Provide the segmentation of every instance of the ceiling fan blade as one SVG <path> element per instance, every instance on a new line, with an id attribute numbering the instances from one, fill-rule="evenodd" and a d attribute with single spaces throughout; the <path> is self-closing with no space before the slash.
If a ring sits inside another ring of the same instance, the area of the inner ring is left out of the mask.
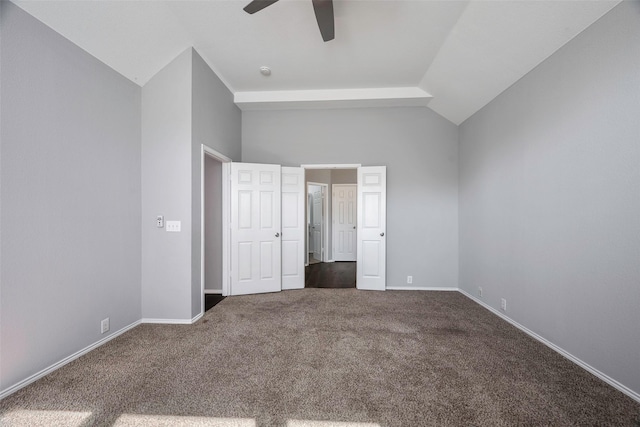
<path id="1" fill-rule="evenodd" d="M 278 1 L 279 0 L 254 0 L 242 9 L 248 12 L 246 13 L 252 14 L 257 12 L 269 6 Z"/>
<path id="2" fill-rule="evenodd" d="M 312 0 L 313 6 L 317 21 L 322 37 L 325 42 L 333 40 L 335 36 L 334 31 L 334 23 L 333 0 Z"/>

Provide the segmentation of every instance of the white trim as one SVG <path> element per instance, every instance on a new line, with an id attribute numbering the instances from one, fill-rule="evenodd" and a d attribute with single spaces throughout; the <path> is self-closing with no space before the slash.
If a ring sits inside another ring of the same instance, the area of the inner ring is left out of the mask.
<path id="1" fill-rule="evenodd" d="M 287 90 L 273 91 L 250 91 L 234 92 L 234 103 L 242 110 L 264 110 L 332 108 L 401 107 L 426 107 L 433 97 L 421 88 L 416 86 L 407 87 L 358 88 L 342 89 Z"/>
<path id="2" fill-rule="evenodd" d="M 301 167 L 305 169 L 356 169 L 362 166 L 360 165 L 362 164 L 302 164 Z"/>
<path id="3" fill-rule="evenodd" d="M 200 223 L 201 233 L 201 261 L 200 279 L 201 283 L 201 295 L 204 295 L 205 279 L 205 157 L 206 153 L 204 144 L 201 144 L 201 180 L 200 184 L 201 188 L 200 200 L 201 206 L 201 219 Z M 201 299 L 201 312 L 205 312 L 205 302 L 203 296 Z"/>
<path id="4" fill-rule="evenodd" d="M 230 289 L 231 279 L 230 266 L 231 260 L 230 256 L 231 252 L 231 229 L 230 225 L 231 217 L 230 211 L 231 207 L 231 178 L 231 162 L 224 162 L 222 165 L 222 185 L 223 183 L 222 196 L 223 209 L 222 218 L 223 229 L 222 238 L 223 247 L 222 262 L 222 295 L 226 296 L 230 295 Z"/>
<path id="5" fill-rule="evenodd" d="M 147 324 L 180 324 L 189 325 L 194 323 L 194 319 L 171 319 L 151 318 L 143 318 L 140 323 Z M 195 317 L 199 318 L 202 314 Z"/>
<path id="6" fill-rule="evenodd" d="M 640 394 L 634 391 L 612 378 L 593 367 L 556 345 L 510 318 L 503 313 L 485 303 L 462 289 L 458 289 L 459 292 L 501 318 L 530 336 L 558 353 L 569 360 L 597 377 L 638 402 L 640 402 Z"/>
<path id="7" fill-rule="evenodd" d="M 207 294 L 213 294 L 222 295 L 222 290 L 209 289 L 205 289 L 204 292 L 205 296 Z"/>
<path id="8" fill-rule="evenodd" d="M 459 291 L 459 288 L 449 287 L 424 287 L 420 286 L 416 287 L 398 286 L 386 286 L 386 290 L 412 291 L 448 291 L 446 292 L 453 291 Z"/>
<path id="9" fill-rule="evenodd" d="M 223 163 L 228 162 L 232 162 L 232 159 L 217 151 L 209 147 L 204 144 L 201 144 L 202 148 L 205 153 L 211 157 L 215 158 L 221 162 Z"/>
<path id="10" fill-rule="evenodd" d="M 139 320 L 126 326 L 106 337 L 68 356 L 44 369 L 13 385 L 1 391 L 0 392 L 0 400 L 19 390 L 67 364 L 89 352 L 97 348 L 133 328 L 142 322 Z"/>

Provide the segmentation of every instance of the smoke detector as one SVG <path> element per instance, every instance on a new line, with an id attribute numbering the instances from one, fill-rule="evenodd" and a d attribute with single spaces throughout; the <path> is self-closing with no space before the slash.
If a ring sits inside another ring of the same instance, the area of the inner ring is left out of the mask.
<path id="1" fill-rule="evenodd" d="M 265 76 L 270 76 L 271 74 L 271 70 L 270 68 L 266 66 L 262 66 L 261 68 L 260 66 L 260 73 Z"/>

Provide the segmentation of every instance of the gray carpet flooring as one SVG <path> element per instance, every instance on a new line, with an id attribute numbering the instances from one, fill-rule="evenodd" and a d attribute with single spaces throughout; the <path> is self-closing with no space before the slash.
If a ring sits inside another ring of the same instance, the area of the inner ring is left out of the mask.
<path id="1" fill-rule="evenodd" d="M 270 294 L 226 298 L 194 325 L 141 325 L 1 401 L 0 418 L 1 426 L 86 426 L 181 425 L 232 427 L 333 427 L 575 425 L 640 426 L 640 405 L 457 292 L 435 292 L 403 291 L 367 292 L 350 289 L 306 289 Z"/>

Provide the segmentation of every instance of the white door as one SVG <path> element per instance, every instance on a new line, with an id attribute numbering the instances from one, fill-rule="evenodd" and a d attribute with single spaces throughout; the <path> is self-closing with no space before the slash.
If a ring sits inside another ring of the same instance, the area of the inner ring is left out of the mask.
<path id="1" fill-rule="evenodd" d="M 231 284 L 230 295 L 237 295 L 281 291 L 281 166 L 272 165 L 241 163 L 231 163 L 231 217 L 230 221 L 231 237 Z"/>
<path id="2" fill-rule="evenodd" d="M 377 166 L 375 167 L 358 167 L 357 206 L 357 226 L 358 233 L 357 256 L 357 275 L 356 284 L 358 289 L 377 290 L 384 290 L 386 285 L 386 166 Z"/>
<path id="3" fill-rule="evenodd" d="M 323 224 L 323 207 L 322 186 L 314 186 L 314 190 L 312 194 L 312 201 L 313 205 L 312 212 L 312 234 L 313 238 L 312 240 L 313 244 L 312 248 L 313 256 L 316 260 L 323 261 L 322 254 L 322 238 L 323 232 L 322 228 Z"/>
<path id="4" fill-rule="evenodd" d="M 282 289 L 302 289 L 305 285 L 305 231 L 306 227 L 304 215 L 305 207 L 305 193 L 304 188 L 305 176 L 303 168 L 289 167 L 281 167 L 282 206 Z"/>
<path id="5" fill-rule="evenodd" d="M 332 213 L 333 235 L 333 259 L 336 261 L 356 261 L 356 248 L 357 242 L 356 235 L 356 197 L 357 185 L 353 184 L 334 184 L 332 194 L 333 194 Z"/>

